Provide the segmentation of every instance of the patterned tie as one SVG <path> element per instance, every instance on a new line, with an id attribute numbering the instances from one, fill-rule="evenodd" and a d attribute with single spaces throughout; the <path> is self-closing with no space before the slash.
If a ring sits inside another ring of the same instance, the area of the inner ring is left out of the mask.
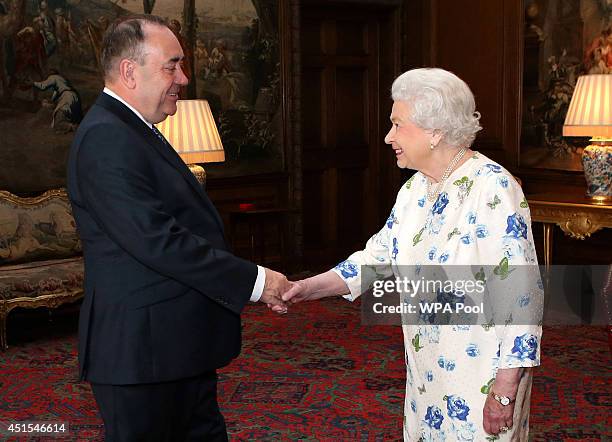
<path id="1" fill-rule="evenodd" d="M 162 142 L 169 150 L 174 157 L 180 160 L 180 162 L 184 164 L 184 161 L 183 161 L 178 153 L 159 130 L 153 125 L 152 126 L 152 130 L 158 139 L 162 141 Z"/>
<path id="2" fill-rule="evenodd" d="M 190 180 L 197 185 L 198 188 L 201 188 L 201 184 L 196 178 L 190 170 L 184 161 L 177 152 L 167 140 L 161 132 L 152 124 L 152 130 L 156 137 L 161 140 L 168 150 L 168 152 L 172 152 L 169 154 L 174 157 L 177 162 L 177 166 L 184 169 L 187 173 L 188 180 Z"/>
<path id="3" fill-rule="evenodd" d="M 155 135 L 167 146 L 171 147 L 170 143 L 169 143 L 161 132 L 153 125 L 152 126 L 152 130 Z"/>
<path id="4" fill-rule="evenodd" d="M 185 165 L 184 161 L 182 159 L 178 153 L 173 147 L 159 130 L 153 125 L 152 128 L 153 133 L 155 134 L 157 138 L 161 141 L 168 150 L 173 157 L 178 160 L 181 164 Z"/>

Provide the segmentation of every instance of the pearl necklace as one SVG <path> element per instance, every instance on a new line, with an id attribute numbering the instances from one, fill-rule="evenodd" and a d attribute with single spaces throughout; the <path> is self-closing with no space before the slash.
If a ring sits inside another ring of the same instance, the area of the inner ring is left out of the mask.
<path id="1" fill-rule="evenodd" d="M 462 147 L 459 151 L 451 160 L 445 170 L 440 180 L 435 187 L 432 189 L 431 181 L 427 180 L 427 190 L 426 195 L 428 200 L 431 202 L 435 201 L 442 189 L 445 182 L 448 178 L 458 163 L 463 157 L 467 151 L 467 147 Z"/>

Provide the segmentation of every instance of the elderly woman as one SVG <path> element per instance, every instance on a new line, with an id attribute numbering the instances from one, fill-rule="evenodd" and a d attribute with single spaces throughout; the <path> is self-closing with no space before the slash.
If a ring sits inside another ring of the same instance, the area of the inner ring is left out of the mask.
<path id="1" fill-rule="evenodd" d="M 385 139 L 395 153 L 398 167 L 418 170 L 399 191 L 395 205 L 384 227 L 368 241 L 364 249 L 353 254 L 328 272 L 298 282 L 282 298 L 292 303 L 342 294 L 351 302 L 368 288 L 373 272 L 361 271 L 376 266 L 375 277 L 400 276 L 403 269 L 434 265 L 492 266 L 490 275 L 480 277 L 489 286 L 495 278 L 509 282 L 511 293 L 503 295 L 512 309 L 541 303 L 542 293 L 530 224 L 530 214 L 520 186 L 505 169 L 470 147 L 480 126 L 473 95 L 468 86 L 454 74 L 441 69 L 414 69 L 398 77 L 392 85 L 392 125 Z M 403 325 L 407 379 L 404 419 L 404 439 L 409 441 L 510 440 L 527 440 L 531 374 L 530 367 L 539 365 L 541 327 L 538 320 L 512 322 L 512 315 L 507 315 L 505 321 L 476 325 L 435 325 L 430 322 Z M 527 278 L 517 269 L 530 266 L 536 277 Z"/>

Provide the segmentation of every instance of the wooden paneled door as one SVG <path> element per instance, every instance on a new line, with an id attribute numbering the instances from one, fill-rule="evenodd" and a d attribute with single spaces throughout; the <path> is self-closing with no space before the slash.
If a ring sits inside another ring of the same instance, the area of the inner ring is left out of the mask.
<path id="1" fill-rule="evenodd" d="M 389 127 L 389 116 L 392 103 L 389 97 L 390 86 L 399 69 L 399 6 L 389 2 L 375 2 L 371 4 L 303 1 L 300 12 L 301 68 L 303 204 L 304 264 L 307 269 L 318 270 L 336 262 L 362 246 L 370 236 L 381 228 L 393 203 L 400 181 L 400 173 L 396 166 L 392 150 L 384 144 L 384 137 Z"/>

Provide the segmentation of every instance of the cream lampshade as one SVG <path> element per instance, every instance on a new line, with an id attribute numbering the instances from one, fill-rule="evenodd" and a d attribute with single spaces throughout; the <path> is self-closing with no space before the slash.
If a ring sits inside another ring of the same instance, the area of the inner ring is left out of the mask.
<path id="1" fill-rule="evenodd" d="M 205 183 L 205 172 L 203 168 L 195 163 L 209 163 L 226 161 L 222 143 L 209 105 L 206 100 L 177 100 L 177 112 L 156 126 L 181 157 L 201 183 Z"/>
<path id="2" fill-rule="evenodd" d="M 589 136 L 591 144 L 583 150 L 582 161 L 587 183 L 587 196 L 599 202 L 607 202 L 612 201 L 612 74 L 599 74 L 597 75 L 585 75 L 579 77 L 570 103 L 563 128 L 563 136 Z"/>

